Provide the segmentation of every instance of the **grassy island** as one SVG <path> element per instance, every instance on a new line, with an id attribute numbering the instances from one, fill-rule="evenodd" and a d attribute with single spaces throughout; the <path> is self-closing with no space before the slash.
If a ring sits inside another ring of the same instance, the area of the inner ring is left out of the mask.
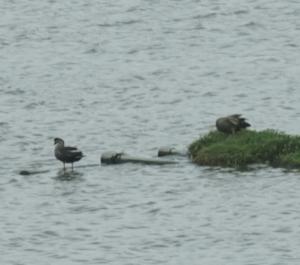
<path id="1" fill-rule="evenodd" d="M 300 136 L 293 136 L 272 130 L 266 130 L 258 132 L 251 130 L 244 130 L 234 134 L 228 135 L 217 131 L 213 131 L 193 142 L 189 147 L 192 161 L 200 165 L 215 166 L 242 168 L 246 167 L 251 164 L 266 164 L 277 167 L 300 168 Z"/>

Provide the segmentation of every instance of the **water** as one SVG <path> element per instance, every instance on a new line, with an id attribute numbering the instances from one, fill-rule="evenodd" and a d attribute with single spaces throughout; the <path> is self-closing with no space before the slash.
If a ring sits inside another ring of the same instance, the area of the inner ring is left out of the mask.
<path id="1" fill-rule="evenodd" d="M 299 208 L 299 173 L 265 167 L 247 172 L 194 166 L 186 158 L 177 158 L 179 165 L 149 166 L 127 164 L 116 166 L 80 167 L 63 179 L 62 164 L 53 158 L 53 137 L 60 137 L 83 150 L 86 156 L 77 166 L 98 163 L 102 152 L 109 151 L 125 151 L 129 154 L 154 157 L 159 147 L 170 145 L 182 150 L 195 139 L 212 129 L 216 118 L 226 114 L 241 113 L 248 118 L 253 128 L 259 130 L 271 128 L 299 135 L 299 81 L 300 5 L 298 1 L 255 0 L 251 1 L 195 0 L 175 1 L 45 1 L 13 0 L 0 3 L 0 140 L 1 144 L 0 187 L 0 260 L 2 264 L 235 264 L 255 265 L 299 264 L 300 213 Z M 50 170 L 46 173 L 26 176 L 17 174 L 21 169 Z"/>

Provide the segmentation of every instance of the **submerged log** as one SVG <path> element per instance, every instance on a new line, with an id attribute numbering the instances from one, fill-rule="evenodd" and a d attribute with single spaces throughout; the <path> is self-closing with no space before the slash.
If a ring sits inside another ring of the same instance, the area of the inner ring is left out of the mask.
<path id="1" fill-rule="evenodd" d="M 178 156 L 188 156 L 188 152 L 186 151 L 181 151 L 174 149 L 176 148 L 168 147 L 161 147 L 158 151 L 158 157 L 173 155 Z"/>
<path id="2" fill-rule="evenodd" d="M 19 174 L 25 176 L 30 175 L 41 174 L 50 172 L 50 170 L 21 170 L 20 169 Z M 94 164 L 79 165 L 74 169 L 79 168 L 96 167 L 99 167 L 99 163 L 97 164 L 94 163 Z"/>
<path id="3" fill-rule="evenodd" d="M 134 157 L 129 155 L 125 153 L 111 152 L 106 152 L 102 154 L 101 159 L 101 163 L 108 164 L 118 164 L 131 162 L 132 163 L 137 163 L 153 165 L 175 164 L 178 163 L 174 161 L 162 160 L 155 158 L 150 158 Z"/>
<path id="4" fill-rule="evenodd" d="M 23 176 L 29 175 L 40 174 L 49 172 L 49 170 L 35 170 L 37 171 L 29 170 L 23 170 L 19 171 L 20 176 L 21 175 L 25 175 Z"/>

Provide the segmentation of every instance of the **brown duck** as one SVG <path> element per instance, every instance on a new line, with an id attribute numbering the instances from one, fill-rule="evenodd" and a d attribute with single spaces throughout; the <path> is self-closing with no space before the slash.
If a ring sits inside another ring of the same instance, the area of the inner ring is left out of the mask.
<path id="1" fill-rule="evenodd" d="M 239 114 L 236 114 L 225 117 L 222 117 L 218 119 L 217 118 L 216 124 L 217 130 L 224 133 L 229 134 L 234 134 L 239 131 L 246 128 L 251 126 L 247 121 L 246 123 L 246 119 L 240 116 L 242 115 Z"/>
<path id="2" fill-rule="evenodd" d="M 66 146 L 64 145 L 64 141 L 60 138 L 55 138 L 54 141 L 55 148 L 54 151 L 55 157 L 62 162 L 63 162 L 64 168 L 64 172 L 65 170 L 65 163 L 71 163 L 72 165 L 72 172 L 73 170 L 73 163 L 78 161 L 83 157 L 83 153 L 75 147 Z"/>

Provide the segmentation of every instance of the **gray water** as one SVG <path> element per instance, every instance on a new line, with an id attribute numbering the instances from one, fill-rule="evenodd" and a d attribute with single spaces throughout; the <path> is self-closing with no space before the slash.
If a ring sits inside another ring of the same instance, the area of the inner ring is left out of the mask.
<path id="1" fill-rule="evenodd" d="M 16 265 L 25 264 L 61 265 L 76 264 L 232 264 L 237 265 L 300 264 L 300 219 L 299 200 L 300 172 L 264 167 L 244 172 L 227 169 L 201 167 L 191 164 L 187 158 L 174 158 L 179 164 L 160 166 L 126 164 L 115 166 L 100 166 L 99 159 L 104 151 L 124 151 L 132 155 L 155 157 L 159 146 L 171 146 L 184 150 L 191 142 L 214 128 L 215 119 L 223 115 L 242 112 L 256 130 L 271 128 L 293 134 L 299 134 L 300 68 L 300 1 L 263 0 L 243 1 L 208 0 L 158 1 L 154 0 L 110 1 L 3 0 L 0 4 L 0 131 L 1 154 L 0 175 L 0 263 Z M 61 137 L 70 145 L 76 145 L 87 155 L 76 165 L 74 173 L 63 174 L 62 165 L 53 155 L 53 137 Z M 21 170 L 50 170 L 45 173 L 27 176 L 17 174 Z M 99 166 L 85 168 L 80 166 L 97 163 Z"/>

